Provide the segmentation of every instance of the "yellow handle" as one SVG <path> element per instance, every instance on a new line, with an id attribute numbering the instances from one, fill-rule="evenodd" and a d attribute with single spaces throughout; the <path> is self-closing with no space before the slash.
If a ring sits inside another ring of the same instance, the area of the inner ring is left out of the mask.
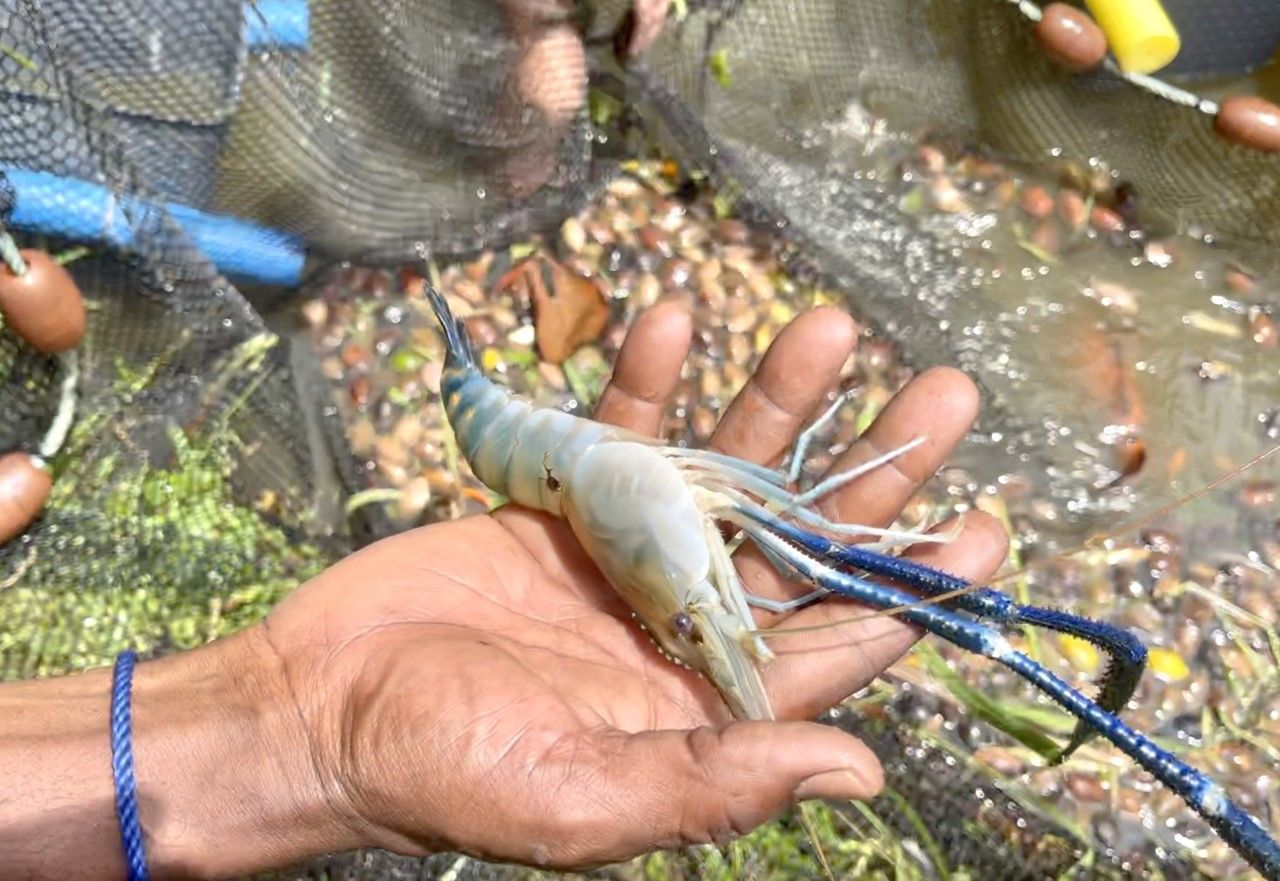
<path id="1" fill-rule="evenodd" d="M 1172 62 L 1180 50 L 1180 36 L 1159 0 L 1085 0 L 1085 5 L 1106 36 L 1111 50 L 1123 71 L 1147 74 L 1157 71 Z"/>

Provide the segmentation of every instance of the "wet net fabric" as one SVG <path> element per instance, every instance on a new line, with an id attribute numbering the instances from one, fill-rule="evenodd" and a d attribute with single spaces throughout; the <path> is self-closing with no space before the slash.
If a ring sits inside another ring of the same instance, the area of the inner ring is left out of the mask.
<path id="1" fill-rule="evenodd" d="M 505 247 L 555 230 L 600 191 L 632 147 L 662 146 L 733 193 L 741 210 L 800 242 L 819 273 L 922 365 L 949 363 L 970 371 L 988 394 L 987 426 L 1017 449 L 1043 454 L 1044 435 L 1009 409 L 1011 389 L 1047 365 L 1034 356 L 994 368 L 986 342 L 1002 330 L 973 292 L 982 283 L 966 237 L 903 215 L 901 184 L 857 169 L 858 145 L 886 119 L 905 132 L 925 127 L 1025 162 L 1098 159 L 1134 185 L 1151 216 L 1176 228 L 1194 222 L 1269 270 L 1280 241 L 1280 168 L 1275 157 L 1223 145 L 1205 112 L 1104 72 L 1082 77 L 1061 73 L 1034 48 L 1026 11 L 1004 0 L 687 0 L 643 61 L 624 69 L 609 54 L 626 4 L 318 0 L 296 5 L 230 0 L 3 0 L 0 16 L 0 216 L 24 244 L 64 255 L 90 306 L 90 332 L 77 353 L 74 427 L 53 463 L 56 479 L 46 512 L 23 536 L 0 548 L 0 677 L 29 678 L 100 665 L 128 643 L 156 653 L 195 645 L 250 622 L 292 587 L 390 526 L 368 508 L 349 516 L 344 504 L 364 485 L 331 397 L 306 349 L 263 316 L 339 262 L 384 267 Z M 936 826 L 948 864 L 982 878 L 1128 877 L 1108 855 L 1091 855 L 1094 842 L 991 787 L 989 777 L 911 739 L 909 703 L 881 723 L 844 719 L 878 746 L 896 791 L 850 822 L 868 835 Z M 69 364 L 40 355 L 4 328 L 0 337 L 0 451 L 35 449 L 56 415 Z M 363 854 L 331 858 L 280 877 L 381 878 L 519 878 L 519 874 L 446 855 L 422 861 Z M 191 212 L 252 222 L 264 259 L 290 263 L 263 273 L 289 285 L 242 283 L 227 267 L 260 252 L 184 224 Z M 605 124 L 594 116 L 589 84 L 628 109 Z M 305 38 L 267 28 L 284 5 L 304 23 Z M 56 235 L 21 234 L 32 218 L 65 220 Z M 1164 878 L 1197 877 L 1191 868 L 1169 861 Z M 306 267 L 290 264 L 293 244 L 306 248 Z M 963 332 L 984 320 L 988 336 Z"/>
<path id="2" fill-rule="evenodd" d="M 74 418 L 69 436 L 52 463 L 57 482 L 45 514 L 25 535 L 0 549 L 4 633 L 0 638 L 0 663 L 6 677 L 44 675 L 95 664 L 131 639 L 149 646 L 191 645 L 200 635 L 169 628 L 169 611 L 207 609 L 214 598 L 272 589 L 314 568 L 332 528 L 311 523 L 322 504 L 324 470 L 333 460 L 295 441 L 320 415 L 299 399 L 282 343 L 165 209 L 166 200 L 198 204 L 209 196 L 207 180 L 188 172 L 215 157 L 201 124 L 218 122 L 232 85 L 239 14 L 227 19 L 227 4 L 193 7 L 165 17 L 145 4 L 123 4 L 117 17 L 91 15 L 83 8 L 23 4 L 0 11 L 5 85 L 0 116 L 0 155 L 10 184 L 4 217 L 16 221 L 32 210 L 46 211 L 27 185 L 59 178 L 77 183 L 56 193 L 51 206 L 83 226 L 102 225 L 108 232 L 79 252 L 74 241 L 32 236 L 23 242 L 66 258 L 89 305 L 89 333 L 74 359 L 40 357 L 6 327 L 0 349 L 5 449 L 35 451 L 54 420 L 71 370 Z M 179 57 L 155 51 L 173 44 L 175 34 L 203 36 Z M 175 120 L 183 123 L 170 138 L 165 130 Z"/>
<path id="3" fill-rule="evenodd" d="M 667 30 L 642 65 L 622 74 L 625 93 L 646 107 L 645 122 L 674 150 L 708 172 L 750 211 L 798 242 L 839 290 L 855 292 L 855 313 L 888 330 L 920 367 L 952 364 L 978 381 L 985 401 L 981 435 L 1012 456 L 1030 456 L 1044 467 L 1046 491 L 1086 510 L 1096 505 L 1079 492 L 1082 474 L 1105 483 L 1093 457 L 1054 437 L 1065 427 L 1078 436 L 1087 421 L 1070 400 L 1049 399 L 1019 407 L 1028 379 L 1060 376 L 1059 355 L 1051 345 L 1009 351 L 1023 313 L 1009 299 L 986 293 L 1003 283 L 983 255 L 983 221 L 942 222 L 906 216 L 901 207 L 908 192 L 901 179 L 863 163 L 867 143 L 889 132 L 925 132 L 1027 165 L 1061 169 L 1062 175 L 1124 183 L 1150 230 L 1175 230 L 1225 245 L 1265 276 L 1275 271 L 1278 167 L 1274 155 L 1232 146 L 1215 135 L 1207 101 L 1233 90 L 1253 91 L 1257 84 L 1224 75 L 1130 81 L 1112 67 L 1076 76 L 1053 64 L 1032 38 L 1033 19 L 1019 3 L 876 0 L 857 4 L 768 2 L 692 4 L 684 22 Z M 1088 264 L 1063 267 L 1085 289 L 1093 278 Z M 1042 329 L 1061 337 L 1072 333 L 1051 318 Z"/>

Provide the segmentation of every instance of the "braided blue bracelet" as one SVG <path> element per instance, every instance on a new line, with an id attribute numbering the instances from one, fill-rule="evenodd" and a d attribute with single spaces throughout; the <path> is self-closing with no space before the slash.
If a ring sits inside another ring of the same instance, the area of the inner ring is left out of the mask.
<path id="1" fill-rule="evenodd" d="M 132 676 L 137 657 L 133 650 L 125 650 L 117 656 L 114 669 L 110 720 L 111 732 L 112 766 L 115 788 L 115 799 L 121 838 L 126 859 L 128 881 L 149 881 L 142 833 L 139 818 L 132 748 L 132 717 L 131 712 Z"/>

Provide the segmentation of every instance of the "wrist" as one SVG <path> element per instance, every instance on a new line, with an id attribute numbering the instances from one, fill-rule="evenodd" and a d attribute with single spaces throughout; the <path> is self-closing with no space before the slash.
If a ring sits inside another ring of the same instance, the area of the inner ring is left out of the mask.
<path id="1" fill-rule="evenodd" d="M 309 724 L 292 698 L 280 659 L 258 627 L 193 651 L 137 665 L 133 685 L 133 739 L 140 814 L 152 877 L 160 881 L 167 878 L 227 878 L 284 866 L 314 855 L 357 848 L 362 843 L 327 776 Z"/>

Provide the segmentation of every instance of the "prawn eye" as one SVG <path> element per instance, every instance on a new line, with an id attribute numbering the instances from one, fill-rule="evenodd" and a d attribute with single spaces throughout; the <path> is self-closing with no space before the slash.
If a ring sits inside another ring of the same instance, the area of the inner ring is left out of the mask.
<path id="1" fill-rule="evenodd" d="M 677 635 L 683 638 L 692 638 L 697 642 L 698 634 L 696 625 L 691 617 L 687 614 L 683 612 L 677 612 L 672 619 L 672 626 Z"/>

